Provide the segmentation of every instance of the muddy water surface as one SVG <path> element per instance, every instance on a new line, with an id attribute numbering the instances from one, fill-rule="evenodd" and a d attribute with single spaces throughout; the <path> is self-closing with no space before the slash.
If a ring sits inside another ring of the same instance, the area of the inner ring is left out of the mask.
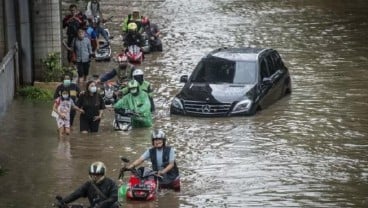
<path id="1" fill-rule="evenodd" d="M 121 50 L 118 23 L 133 5 L 139 8 L 161 27 L 164 52 L 147 55 L 144 63 L 141 67 L 155 88 L 155 100 L 157 108 L 155 115 L 155 126 L 163 128 L 167 132 L 169 143 L 177 149 L 177 160 L 182 174 L 182 189 L 181 193 L 161 192 L 157 201 L 148 203 L 125 203 L 124 207 L 368 207 L 368 183 L 368 95 L 366 87 L 368 83 L 368 41 L 366 37 L 368 30 L 368 3 L 364 1 L 261 1 L 201 0 L 132 1 L 117 2 L 109 0 L 104 3 L 104 9 L 114 16 L 113 21 L 107 24 L 114 36 L 113 45 L 115 52 Z M 57 138 L 54 121 L 50 116 L 51 103 L 33 103 L 16 100 L 0 120 L 0 163 L 9 172 L 0 178 L 0 207 L 49 207 L 57 193 L 65 195 L 87 179 L 87 167 L 93 160 L 102 160 L 108 165 L 108 176 L 115 178 L 120 164 L 118 156 L 123 154 L 136 159 L 149 145 L 150 129 L 139 129 L 127 133 L 115 132 L 111 129 L 112 113 L 106 111 L 99 134 L 85 136 L 78 133 L 78 124 L 70 138 L 61 140 Z M 220 46 L 246 46 L 271 47 L 279 51 L 291 73 L 293 88 L 292 94 L 252 117 L 218 118 L 201 118 L 170 116 L 169 111 L 170 101 L 183 85 L 179 83 L 180 75 L 189 74 L 202 55 Z M 95 63 L 91 72 L 98 73 L 111 69 L 114 63 Z"/>

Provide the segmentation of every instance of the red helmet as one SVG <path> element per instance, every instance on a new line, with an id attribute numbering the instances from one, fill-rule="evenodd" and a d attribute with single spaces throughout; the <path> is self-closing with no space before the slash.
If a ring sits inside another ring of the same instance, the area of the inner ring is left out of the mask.
<path id="1" fill-rule="evenodd" d="M 126 55 L 122 53 L 117 56 L 117 61 L 119 65 L 120 68 L 126 68 L 126 67 L 128 64 L 128 60 Z"/>
<path id="2" fill-rule="evenodd" d="M 149 25 L 150 23 L 149 19 L 147 18 L 149 17 L 142 17 L 141 24 L 142 22 L 142 25 L 146 26 L 144 25 Z"/>

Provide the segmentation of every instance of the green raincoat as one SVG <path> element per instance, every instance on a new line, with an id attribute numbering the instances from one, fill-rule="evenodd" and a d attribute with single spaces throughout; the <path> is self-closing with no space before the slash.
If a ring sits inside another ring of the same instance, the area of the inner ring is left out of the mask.
<path id="1" fill-rule="evenodd" d="M 133 116 L 132 119 L 132 126 L 135 127 L 151 127 L 152 125 L 151 104 L 147 93 L 143 91 L 139 91 L 139 93 L 137 96 L 133 96 L 130 92 L 121 98 L 118 102 L 114 104 L 114 108 L 119 109 L 127 109 L 135 112 L 139 114 L 139 116 Z"/>

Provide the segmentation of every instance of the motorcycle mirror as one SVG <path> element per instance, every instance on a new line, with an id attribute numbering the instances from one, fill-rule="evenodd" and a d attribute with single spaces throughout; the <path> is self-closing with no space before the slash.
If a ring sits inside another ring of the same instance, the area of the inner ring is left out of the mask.
<path id="1" fill-rule="evenodd" d="M 130 160 L 122 156 L 120 158 L 123 162 L 128 163 L 130 162 Z"/>

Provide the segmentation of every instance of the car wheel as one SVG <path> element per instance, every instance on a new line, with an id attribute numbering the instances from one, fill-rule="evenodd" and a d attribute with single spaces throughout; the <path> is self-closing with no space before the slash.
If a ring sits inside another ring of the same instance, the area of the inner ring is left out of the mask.
<path id="1" fill-rule="evenodd" d="M 260 110 L 260 107 L 257 105 L 253 105 L 250 110 L 249 113 L 250 117 L 251 116 L 255 115 L 258 110 Z"/>

